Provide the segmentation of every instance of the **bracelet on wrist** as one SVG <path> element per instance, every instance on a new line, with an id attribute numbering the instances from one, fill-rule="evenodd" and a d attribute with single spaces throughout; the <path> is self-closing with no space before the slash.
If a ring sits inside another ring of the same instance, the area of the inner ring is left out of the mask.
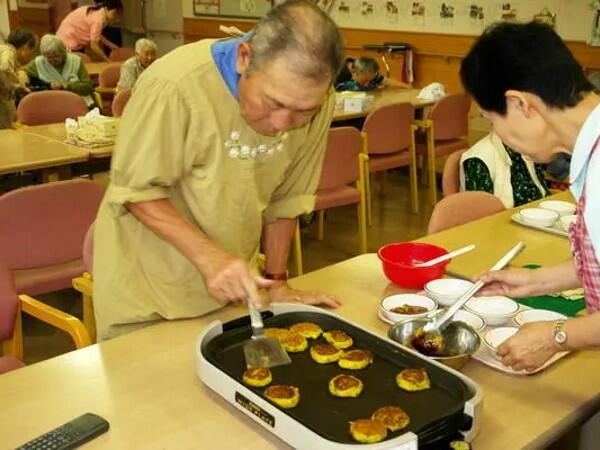
<path id="1" fill-rule="evenodd" d="M 270 280 L 281 281 L 285 281 L 289 278 L 287 272 L 275 273 L 269 273 L 271 272 L 264 271 L 263 273 L 263 277 Z"/>

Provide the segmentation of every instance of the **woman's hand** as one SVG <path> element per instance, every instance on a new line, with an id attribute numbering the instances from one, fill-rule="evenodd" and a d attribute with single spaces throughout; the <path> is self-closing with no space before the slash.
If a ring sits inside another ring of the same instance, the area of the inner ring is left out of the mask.
<path id="1" fill-rule="evenodd" d="M 332 295 L 315 291 L 304 291 L 291 288 L 287 282 L 277 281 L 271 287 L 268 292 L 268 300 L 271 302 L 293 302 L 311 305 L 322 305 L 336 308 L 342 304 L 341 300 Z"/>
<path id="2" fill-rule="evenodd" d="M 535 270 L 525 269 L 508 269 L 500 271 L 490 271 L 482 274 L 477 278 L 487 284 L 479 291 L 478 295 L 488 296 L 497 295 L 520 298 L 535 295 L 548 294 L 543 285 L 538 280 L 540 272 Z"/>
<path id="3" fill-rule="evenodd" d="M 539 322 L 525 324 L 518 332 L 499 346 L 497 350 L 497 354 L 502 357 L 502 363 L 517 371 L 523 370 L 532 371 L 540 367 L 559 350 L 554 340 L 554 322 Z"/>

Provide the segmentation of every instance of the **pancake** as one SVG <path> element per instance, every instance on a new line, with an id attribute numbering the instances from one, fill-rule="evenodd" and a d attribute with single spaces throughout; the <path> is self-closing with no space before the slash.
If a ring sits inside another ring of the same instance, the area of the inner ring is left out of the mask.
<path id="1" fill-rule="evenodd" d="M 418 391 L 425 390 L 430 388 L 430 381 L 427 372 L 423 367 L 418 369 L 405 369 L 400 372 L 396 377 L 396 381 L 399 387 L 407 391 Z"/>
<path id="2" fill-rule="evenodd" d="M 332 345 L 328 344 L 314 344 L 310 350 L 310 354 L 313 360 L 320 364 L 326 364 L 338 361 L 343 354 L 343 350 L 337 348 Z"/>
<path id="3" fill-rule="evenodd" d="M 407 413 L 399 407 L 388 406 L 377 409 L 372 415 L 371 419 L 382 423 L 389 431 L 394 432 L 405 428 L 410 424 L 410 419 Z"/>
<path id="4" fill-rule="evenodd" d="M 282 408 L 288 409 L 293 408 L 298 404 L 300 397 L 300 393 L 298 388 L 293 386 L 279 385 L 274 385 L 265 389 L 264 393 L 265 397 Z"/>
<path id="5" fill-rule="evenodd" d="M 356 397 L 360 395 L 363 389 L 363 384 L 361 380 L 355 377 L 350 375 L 341 374 L 332 378 L 329 382 L 329 390 L 332 395 L 339 397 Z"/>
<path id="6" fill-rule="evenodd" d="M 249 386 L 258 387 L 262 387 L 266 386 L 272 382 L 272 375 L 269 369 L 265 368 L 252 368 L 246 370 L 243 374 L 243 382 Z"/>
<path id="7" fill-rule="evenodd" d="M 464 441 L 452 441 L 449 446 L 451 450 L 470 450 L 471 448 L 470 444 Z"/>
<path id="8" fill-rule="evenodd" d="M 286 351 L 292 353 L 304 351 L 308 346 L 307 339 L 303 336 L 297 333 L 290 331 L 288 336 L 284 335 L 279 339 L 281 343 Z"/>
<path id="9" fill-rule="evenodd" d="M 362 350 L 357 349 L 344 352 L 337 364 L 342 368 L 354 370 L 359 370 L 365 368 L 373 362 L 373 356 L 371 352 L 367 350 Z"/>
<path id="10" fill-rule="evenodd" d="M 290 336 L 292 333 L 290 330 L 282 328 L 270 327 L 266 327 L 268 328 L 264 328 L 263 332 L 265 336 L 274 338 L 280 341 Z"/>
<path id="11" fill-rule="evenodd" d="M 293 325 L 290 327 L 290 331 L 298 333 L 308 339 L 316 339 L 322 334 L 322 329 L 317 325 L 313 323 L 307 322 L 302 322 Z"/>
<path id="12" fill-rule="evenodd" d="M 357 442 L 364 443 L 375 443 L 387 438 L 387 428 L 380 422 L 369 419 L 358 419 L 350 422 L 350 433 Z"/>
<path id="13" fill-rule="evenodd" d="M 323 335 L 324 339 L 329 343 L 339 349 L 345 349 L 351 347 L 353 344 L 353 339 L 344 332 L 339 330 L 333 330 L 328 332 L 324 332 Z"/>

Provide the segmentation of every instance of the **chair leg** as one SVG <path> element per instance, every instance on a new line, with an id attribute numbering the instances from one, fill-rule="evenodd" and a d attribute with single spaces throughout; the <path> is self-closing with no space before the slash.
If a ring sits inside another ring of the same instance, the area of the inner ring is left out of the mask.
<path id="1" fill-rule="evenodd" d="M 419 208 L 418 201 L 418 191 L 417 168 L 417 161 L 415 143 L 415 133 L 416 127 L 412 126 L 411 129 L 411 140 L 409 149 L 410 155 L 410 163 L 409 167 L 411 208 L 411 212 L 415 214 L 418 213 Z"/>
<path id="2" fill-rule="evenodd" d="M 358 224 L 360 251 L 361 254 L 367 253 L 368 249 L 367 242 L 367 210 L 368 198 L 366 194 L 366 179 L 368 179 L 368 174 L 365 170 L 367 164 L 363 164 L 359 166 L 359 178 L 357 185 L 360 195 L 360 200 L 357 208 L 358 216 Z"/>
<path id="3" fill-rule="evenodd" d="M 366 169 L 365 182 L 366 204 L 366 208 L 367 224 L 369 227 L 373 225 L 372 199 L 371 184 L 371 175 L 367 165 Z"/>
<path id="4" fill-rule="evenodd" d="M 294 233 L 294 257 L 296 269 L 296 275 L 298 276 L 303 274 L 303 263 L 302 258 L 301 239 L 300 228 L 298 223 Z"/>
<path id="5" fill-rule="evenodd" d="M 434 139 L 433 124 L 427 136 L 428 140 L 427 151 L 427 158 L 429 174 L 429 191 L 430 203 L 432 206 L 436 204 L 437 200 L 436 172 L 436 159 Z"/>
<path id="6" fill-rule="evenodd" d="M 319 240 L 323 240 L 324 238 L 325 216 L 325 210 L 321 210 L 317 212 L 317 239 Z"/>
<path id="7" fill-rule="evenodd" d="M 83 323 L 87 330 L 90 336 L 91 342 L 94 343 L 97 341 L 97 336 L 95 319 L 94 315 L 93 300 L 92 296 L 83 294 Z"/>
<path id="8" fill-rule="evenodd" d="M 12 338 L 3 342 L 3 356 L 11 356 L 16 358 L 22 361 L 24 356 L 23 349 L 22 315 L 21 309 L 19 305 L 17 311 L 13 328 L 13 333 Z"/>

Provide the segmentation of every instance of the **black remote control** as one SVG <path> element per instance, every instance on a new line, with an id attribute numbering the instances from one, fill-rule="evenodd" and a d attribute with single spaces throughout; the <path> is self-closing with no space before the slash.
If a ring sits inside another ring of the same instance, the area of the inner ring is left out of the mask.
<path id="1" fill-rule="evenodd" d="M 57 450 L 67 450 L 76 448 L 105 432 L 109 429 L 109 423 L 104 419 L 96 414 L 86 413 L 71 421 L 66 423 L 47 433 L 17 448 L 17 450 L 44 450 L 48 449 Z"/>

